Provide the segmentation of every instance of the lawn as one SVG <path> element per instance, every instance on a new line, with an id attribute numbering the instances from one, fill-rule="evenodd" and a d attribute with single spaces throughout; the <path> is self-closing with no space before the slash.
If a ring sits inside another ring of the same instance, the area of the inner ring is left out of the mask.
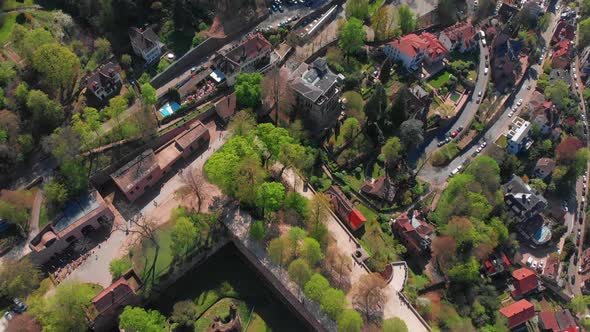
<path id="1" fill-rule="evenodd" d="M 160 247 L 158 253 L 155 270 L 157 276 L 162 274 L 169 270 L 173 257 L 170 247 L 172 228 L 173 224 L 169 222 L 159 228 L 156 232 L 156 237 Z M 155 247 L 150 240 L 145 240 L 137 246 L 140 246 L 133 249 L 133 265 L 136 271 L 141 271 L 142 277 L 145 272 L 145 268 L 151 266 L 155 255 Z"/>
<path id="2" fill-rule="evenodd" d="M 455 91 L 455 92 L 452 93 L 450 98 L 451 98 L 452 101 L 456 103 L 459 99 L 461 95 Z"/>
<path id="3" fill-rule="evenodd" d="M 440 89 L 449 79 L 451 74 L 447 71 L 443 71 L 442 73 L 437 74 L 434 78 L 429 81 L 429 84 L 438 89 Z"/>
<path id="4" fill-rule="evenodd" d="M 49 219 L 50 219 L 48 215 L 48 211 L 45 205 L 43 203 L 41 206 L 39 218 L 39 229 L 41 229 L 46 225 L 49 223 Z"/>
<path id="5" fill-rule="evenodd" d="M 14 12 L 2 15 L 3 16 L 4 16 L 0 21 L 3 20 L 3 24 L 0 28 L 0 44 L 7 42 L 10 38 L 13 29 L 16 23 L 16 20 L 18 13 Z"/>
<path id="6" fill-rule="evenodd" d="M 451 162 L 454 158 L 460 151 L 456 142 L 450 142 L 434 152 L 433 156 L 431 161 L 433 166 L 442 166 L 446 165 Z"/>
<path id="7" fill-rule="evenodd" d="M 383 175 L 385 175 L 385 173 L 384 171 L 379 164 L 380 163 L 375 162 L 373 166 L 373 171 L 372 169 L 371 177 L 375 179 Z"/>
<path id="8" fill-rule="evenodd" d="M 503 135 L 496 141 L 496 145 L 503 149 L 505 149 L 507 146 L 507 137 Z"/>
<path id="9" fill-rule="evenodd" d="M 467 77 L 468 80 L 475 82 L 477 78 L 477 72 L 474 70 L 469 70 Z"/>
<path id="10" fill-rule="evenodd" d="M 364 203 L 359 202 L 355 207 L 366 217 L 367 221 L 373 220 L 377 220 L 378 216 L 375 212 L 363 204 Z"/>
<path id="11" fill-rule="evenodd" d="M 6 11 L 11 10 L 22 7 L 27 7 L 32 6 L 36 3 L 35 2 L 34 0 L 4 0 L 2 5 L 1 10 Z"/>
<path id="12" fill-rule="evenodd" d="M 353 191 L 359 191 L 363 184 L 364 180 L 361 175 L 350 174 L 346 174 L 344 177 L 346 184 L 348 184 Z"/>

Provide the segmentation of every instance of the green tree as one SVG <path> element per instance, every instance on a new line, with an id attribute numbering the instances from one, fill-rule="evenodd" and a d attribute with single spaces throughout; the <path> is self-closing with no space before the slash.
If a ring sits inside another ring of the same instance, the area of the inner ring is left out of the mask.
<path id="1" fill-rule="evenodd" d="M 303 241 L 301 248 L 301 252 L 300 254 L 303 259 L 312 267 L 316 265 L 323 257 L 321 249 L 320 244 L 317 240 L 313 238 L 307 237 Z"/>
<path id="2" fill-rule="evenodd" d="M 277 127 L 272 124 L 268 123 L 264 123 L 256 126 L 256 132 L 257 136 L 264 145 L 266 149 L 265 166 L 269 166 L 267 161 L 273 160 L 277 160 L 281 154 L 281 151 L 284 150 L 283 145 L 291 144 L 295 143 L 293 139 L 289 134 L 288 130 L 281 127 Z"/>
<path id="3" fill-rule="evenodd" d="M 337 319 L 337 326 L 339 332 L 359 332 L 362 330 L 363 322 L 361 315 L 357 311 L 350 309 L 344 309 Z"/>
<path id="4" fill-rule="evenodd" d="M 477 282 L 479 279 L 479 265 L 475 258 L 476 257 L 472 257 L 465 262 L 457 264 L 450 269 L 448 273 L 449 277 L 454 281 L 462 283 L 471 284 Z"/>
<path id="5" fill-rule="evenodd" d="M 582 175 L 587 168 L 589 157 L 590 159 L 590 151 L 586 148 L 582 148 L 575 152 L 574 162 L 573 165 L 575 172 L 578 176 Z"/>
<path id="6" fill-rule="evenodd" d="M 315 194 L 313 198 L 310 201 L 309 207 L 309 212 L 308 216 L 306 220 L 306 226 L 310 236 L 314 238 L 321 244 L 325 242 L 327 235 L 327 230 L 325 224 L 329 214 L 329 203 L 325 195 L 321 194 Z"/>
<path id="7" fill-rule="evenodd" d="M 242 203 L 249 205 L 254 205 L 256 202 L 257 189 L 264 180 L 266 173 L 261 164 L 260 158 L 257 156 L 247 156 L 239 162 L 238 167 L 235 174 L 230 181 L 235 187 L 235 195 Z"/>
<path id="8" fill-rule="evenodd" d="M 578 28 L 580 33 L 579 38 L 579 48 L 583 48 L 589 45 L 590 43 L 590 18 L 583 19 L 585 20 L 580 21 L 579 26 Z"/>
<path id="9" fill-rule="evenodd" d="M 401 319 L 397 317 L 387 319 L 383 321 L 383 325 L 382 330 L 384 332 L 408 332 L 408 329 L 406 323 Z"/>
<path id="10" fill-rule="evenodd" d="M 31 114 L 34 128 L 32 132 L 36 135 L 41 136 L 48 133 L 61 124 L 64 118 L 63 110 L 60 104 L 51 99 L 43 92 L 39 90 L 31 90 L 28 94 L 26 105 L 28 110 Z"/>
<path id="11" fill-rule="evenodd" d="M 398 10 L 400 26 L 403 35 L 413 32 L 415 29 L 417 21 L 414 14 L 408 5 L 401 5 Z"/>
<path id="12" fill-rule="evenodd" d="M 170 318 L 172 322 L 176 323 L 184 327 L 192 327 L 199 313 L 199 309 L 194 302 L 189 300 L 184 300 L 186 301 L 181 301 L 174 304 L 172 314 Z"/>
<path id="13" fill-rule="evenodd" d="M 45 198 L 52 207 L 57 210 L 64 206 L 69 199 L 69 195 L 67 187 L 62 183 L 52 178 L 44 187 L 44 194 Z"/>
<path id="14" fill-rule="evenodd" d="M 346 16 L 356 18 L 360 20 L 366 19 L 369 15 L 369 0 L 350 0 L 346 5 Z"/>
<path id="15" fill-rule="evenodd" d="M 68 331 L 85 331 L 89 328 L 86 314 L 86 310 L 90 305 L 90 301 L 98 292 L 95 286 L 88 284 L 72 282 L 64 282 L 57 287 L 54 294 L 47 298 L 42 297 L 30 304 L 30 311 L 41 324 L 43 327 L 43 331 L 53 332 Z"/>
<path id="16" fill-rule="evenodd" d="M 16 26 L 20 28 L 15 28 L 13 32 L 13 39 L 17 47 L 20 51 L 23 56 L 30 62 L 32 62 L 32 57 L 36 50 L 42 46 L 55 42 L 55 41 L 51 33 L 43 28 L 37 28 L 29 31 L 25 30 L 22 26 L 18 25 Z"/>
<path id="17" fill-rule="evenodd" d="M 381 6 L 377 11 L 371 18 L 371 26 L 374 31 L 376 40 L 382 40 L 390 38 L 394 32 L 393 27 L 394 25 L 392 12 L 389 6 Z"/>
<path id="18" fill-rule="evenodd" d="M 124 273 L 131 269 L 132 265 L 130 259 L 126 257 L 122 257 L 124 258 L 118 258 L 111 261 L 109 266 L 109 270 L 112 276 L 113 280 L 116 280 L 120 278 L 123 274 Z"/>
<path id="19" fill-rule="evenodd" d="M 179 217 L 176 221 L 172 229 L 171 234 L 171 241 L 170 248 L 172 252 L 175 257 L 181 257 L 185 255 L 192 249 L 196 246 L 199 234 L 197 229 L 193 223 L 189 219 L 185 217 Z"/>
<path id="20" fill-rule="evenodd" d="M 15 95 L 17 103 L 19 107 L 23 107 L 26 103 L 28 98 L 29 92 L 29 88 L 26 82 L 20 82 L 17 87 L 15 91 Z"/>
<path id="21" fill-rule="evenodd" d="M 271 261 L 276 264 L 282 267 L 289 263 L 291 260 L 293 253 L 292 247 L 290 242 L 287 238 L 283 237 L 279 237 L 271 240 L 267 248 L 268 253 Z"/>
<path id="22" fill-rule="evenodd" d="M 424 135 L 423 122 L 419 120 L 415 119 L 411 119 L 403 122 L 400 126 L 400 139 L 403 144 L 407 147 L 415 147 L 422 143 L 424 139 Z"/>
<path id="23" fill-rule="evenodd" d="M 286 168 L 294 167 L 299 170 L 304 170 L 311 162 L 311 161 L 304 146 L 297 144 L 284 144 L 280 146 L 280 151 L 278 157 L 279 162 L 283 165 L 279 174 L 279 178 L 281 178 L 283 173 Z"/>
<path id="24" fill-rule="evenodd" d="M 111 56 L 111 45 L 109 41 L 107 39 L 103 38 L 99 38 L 94 41 L 94 52 L 93 57 L 97 63 L 101 64 Z"/>
<path id="25" fill-rule="evenodd" d="M 290 278 L 296 282 L 301 288 L 310 280 L 312 272 L 309 266 L 305 260 L 299 258 L 292 261 L 289 266 L 288 271 Z"/>
<path id="26" fill-rule="evenodd" d="M 342 49 L 347 57 L 356 53 L 362 50 L 364 46 L 364 42 L 366 37 L 366 33 L 363 29 L 363 25 L 361 21 L 351 16 L 343 26 L 339 36 L 339 45 Z"/>
<path id="27" fill-rule="evenodd" d="M 269 212 L 273 212 L 278 210 L 282 206 L 285 195 L 285 188 L 281 183 L 277 182 L 265 182 L 258 187 L 256 193 L 256 204 L 262 211 L 263 215 Z"/>
<path id="28" fill-rule="evenodd" d="M 538 20 L 537 26 L 541 32 L 545 32 L 548 29 L 551 18 L 551 14 L 547 12 L 542 15 L 541 16 Z"/>
<path id="29" fill-rule="evenodd" d="M 127 101 L 124 96 L 117 96 L 112 98 L 109 102 L 109 106 L 105 108 L 104 112 L 112 119 L 114 118 L 116 122 L 120 137 L 122 140 L 124 137 L 123 128 L 121 122 L 121 118 L 122 114 L 126 111 L 127 107 Z"/>
<path id="30" fill-rule="evenodd" d="M 166 318 L 159 312 L 155 310 L 146 310 L 142 308 L 126 306 L 119 317 L 119 328 L 131 332 L 163 332 L 167 331 L 167 327 Z"/>
<path id="31" fill-rule="evenodd" d="M 251 225 L 249 233 L 252 238 L 256 241 L 261 241 L 265 238 L 266 234 L 266 228 L 263 222 L 259 220 L 258 221 L 254 221 Z"/>
<path id="32" fill-rule="evenodd" d="M 566 108 L 571 99 L 570 98 L 570 88 L 568 84 L 563 80 L 556 80 L 550 85 L 545 89 L 545 94 L 549 100 L 556 104 L 560 108 Z"/>
<path id="33" fill-rule="evenodd" d="M 64 161 L 60 167 L 60 173 L 64 179 L 64 183 L 66 186 L 71 197 L 75 197 L 83 193 L 87 190 L 88 186 L 88 182 L 87 171 L 84 166 L 80 160 L 68 160 Z"/>
<path id="34" fill-rule="evenodd" d="M 132 59 L 130 55 L 128 54 L 123 54 L 121 57 L 121 63 L 125 68 L 129 68 L 130 67 L 132 63 Z"/>
<path id="35" fill-rule="evenodd" d="M 3 62 L 1 63 L 0 64 L 0 86 L 5 86 L 12 82 L 16 76 L 16 72 L 12 63 L 8 62 Z"/>
<path id="36" fill-rule="evenodd" d="M 7 298 L 24 297 L 39 286 L 42 276 L 41 270 L 27 257 L 19 261 L 5 261 L 0 270 L 0 295 Z"/>
<path id="37" fill-rule="evenodd" d="M 304 287 L 304 291 L 305 295 L 314 301 L 319 302 L 323 297 L 325 292 L 330 286 L 329 281 L 319 273 L 314 273 Z"/>
<path id="38" fill-rule="evenodd" d="M 80 62 L 77 56 L 69 48 L 56 44 L 47 44 L 38 48 L 35 52 L 32 59 L 32 67 L 41 74 L 47 86 L 55 93 L 62 98 L 66 95 L 73 89 L 80 67 Z"/>
<path id="39" fill-rule="evenodd" d="M 252 108 L 258 105 L 261 101 L 261 89 L 262 75 L 258 73 L 242 73 L 237 76 L 234 90 L 235 90 L 237 102 L 243 107 Z"/>
<path id="40" fill-rule="evenodd" d="M 157 97 L 156 90 L 150 83 L 144 83 L 141 87 L 141 98 L 143 103 L 147 106 L 151 106 L 155 105 L 157 101 Z"/>
<path id="41" fill-rule="evenodd" d="M 390 167 L 397 164 L 397 161 L 401 158 L 402 147 L 400 139 L 394 136 L 388 139 L 385 144 L 382 148 L 382 152 L 385 158 L 386 165 Z"/>
<path id="42" fill-rule="evenodd" d="M 346 306 L 347 302 L 345 293 L 338 289 L 332 288 L 328 288 L 324 293 L 320 301 L 320 309 L 335 321 L 342 312 Z"/>
<path id="43" fill-rule="evenodd" d="M 291 227 L 293 228 L 289 229 L 288 236 L 295 254 L 297 257 L 299 254 L 299 249 L 302 244 L 301 242 L 305 239 L 307 235 L 306 231 L 299 227 Z"/>
<path id="44" fill-rule="evenodd" d="M 309 200 L 297 192 L 290 192 L 285 196 L 284 205 L 285 210 L 290 211 L 297 213 L 298 217 L 304 219 L 308 217 L 309 211 Z"/>

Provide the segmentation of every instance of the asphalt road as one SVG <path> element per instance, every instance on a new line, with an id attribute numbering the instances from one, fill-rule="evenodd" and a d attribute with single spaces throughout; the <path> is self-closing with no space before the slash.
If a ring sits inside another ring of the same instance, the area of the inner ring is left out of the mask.
<path id="1" fill-rule="evenodd" d="M 447 135 L 449 135 L 460 126 L 466 127 L 472 121 L 476 114 L 480 104 L 476 102 L 478 93 L 480 90 L 485 97 L 486 89 L 491 73 L 485 74 L 484 73 L 486 66 L 486 58 L 489 54 L 489 50 L 480 43 L 478 43 L 480 48 L 480 55 L 477 80 L 476 83 L 475 88 L 470 99 L 466 103 L 462 112 L 453 125 L 440 131 L 436 138 L 429 142 L 423 149 L 422 155 L 428 156 L 436 150 L 438 142 L 443 139 Z M 439 183 L 443 182 L 447 179 L 441 175 L 441 168 L 434 167 L 429 164 L 429 165 L 424 166 L 418 175 L 430 182 Z"/>
<path id="2" fill-rule="evenodd" d="M 542 73 L 542 66 L 536 62 L 525 72 L 525 76 L 518 91 L 506 104 L 506 108 L 500 117 L 488 130 L 483 137 L 488 143 L 488 147 L 495 142 L 502 135 L 508 131 L 509 126 L 514 118 L 525 108 L 536 86 L 538 76 Z M 477 148 L 481 141 L 473 143 L 453 160 L 450 164 L 444 167 L 434 167 L 429 164 L 425 165 L 418 174 L 420 178 L 434 185 L 440 185 L 447 181 L 451 171 L 460 165 L 462 165 L 475 153 Z M 478 105 L 473 106 L 473 108 L 465 109 L 460 117 L 449 131 L 455 130 L 460 125 L 465 126 L 469 115 L 474 116 Z M 557 22 L 557 15 L 553 15 L 548 30 L 542 34 L 548 46 Z M 511 107 L 517 103 L 521 98 L 523 101 L 522 105 L 518 108 L 512 117 L 507 117 Z M 433 140 L 428 146 L 425 151 L 427 155 L 435 149 L 437 141 Z M 482 86 L 477 84 L 476 91 Z M 481 69 L 481 56 L 480 58 L 480 71 Z M 469 103 L 473 103 L 473 98 Z M 480 81 L 478 76 L 478 83 Z"/>

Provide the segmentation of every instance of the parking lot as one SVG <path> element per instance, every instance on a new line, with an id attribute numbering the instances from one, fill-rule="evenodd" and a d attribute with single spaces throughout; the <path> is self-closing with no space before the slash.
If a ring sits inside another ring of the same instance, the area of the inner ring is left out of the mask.
<path id="1" fill-rule="evenodd" d="M 263 31 L 269 29 L 277 29 L 281 23 L 287 21 L 292 22 L 294 17 L 302 18 L 323 5 L 327 0 L 309 0 L 302 3 L 298 0 L 296 5 L 290 1 L 282 0 L 278 0 L 273 2 L 274 10 L 272 6 L 268 8 L 270 16 L 256 27 L 256 28 Z M 277 6 L 281 5 L 282 11 Z"/>

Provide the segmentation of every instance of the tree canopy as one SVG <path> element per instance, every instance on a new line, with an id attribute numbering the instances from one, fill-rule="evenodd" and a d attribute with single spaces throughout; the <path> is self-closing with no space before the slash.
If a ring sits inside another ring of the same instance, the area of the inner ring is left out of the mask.
<path id="1" fill-rule="evenodd" d="M 119 328 L 123 329 L 130 332 L 162 332 L 167 331 L 167 326 L 166 319 L 162 314 L 155 310 L 146 310 L 142 308 L 126 306 L 119 317 Z"/>
<path id="2" fill-rule="evenodd" d="M 70 92 L 74 85 L 80 66 L 80 62 L 77 56 L 68 48 L 55 43 L 46 44 L 38 48 L 35 52 L 32 59 L 32 67 L 41 74 L 46 85 L 62 98 L 64 92 Z"/>
<path id="3" fill-rule="evenodd" d="M 235 86 L 236 99 L 239 104 L 244 107 L 255 107 L 260 103 L 261 99 L 261 90 L 262 74 L 255 72 L 257 73 L 242 73 L 237 76 Z"/>
<path id="4" fill-rule="evenodd" d="M 351 17 L 347 21 L 342 28 L 340 32 L 339 41 L 339 46 L 343 49 L 345 54 L 349 56 L 358 52 L 363 49 L 364 45 L 364 41 L 366 37 L 366 33 L 363 29 L 363 25 L 361 21 L 357 18 Z"/>
<path id="5" fill-rule="evenodd" d="M 401 5 L 398 10 L 399 19 L 400 23 L 400 28 L 403 35 L 413 32 L 415 29 L 417 21 L 414 14 L 411 9 L 408 5 Z"/>

